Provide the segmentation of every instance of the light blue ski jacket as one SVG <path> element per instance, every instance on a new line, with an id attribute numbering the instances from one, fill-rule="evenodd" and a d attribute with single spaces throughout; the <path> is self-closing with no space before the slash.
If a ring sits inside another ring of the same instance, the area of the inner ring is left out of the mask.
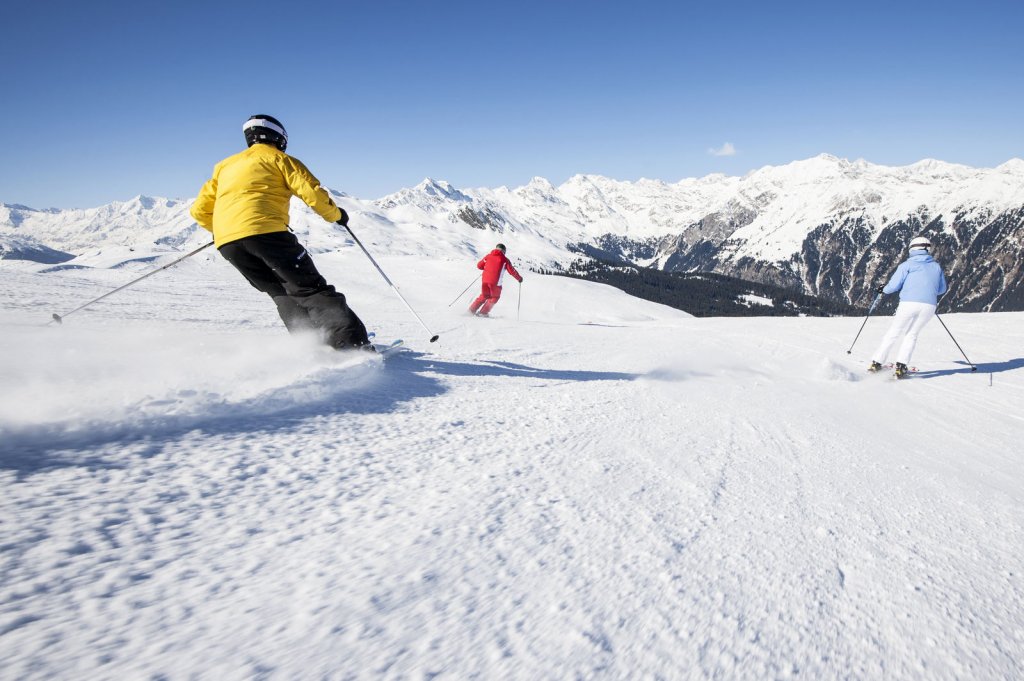
<path id="1" fill-rule="evenodd" d="M 912 249 L 908 260 L 901 263 L 883 290 L 885 294 L 900 292 L 900 302 L 918 302 L 935 305 L 938 297 L 944 294 L 947 290 L 947 284 L 941 267 L 925 249 Z"/>

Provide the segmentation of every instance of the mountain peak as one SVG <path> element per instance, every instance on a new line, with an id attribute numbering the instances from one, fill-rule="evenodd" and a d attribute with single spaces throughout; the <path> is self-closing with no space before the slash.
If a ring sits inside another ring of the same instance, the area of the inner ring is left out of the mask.
<path id="1" fill-rule="evenodd" d="M 442 198 L 458 201 L 472 201 L 469 197 L 445 180 L 437 180 L 427 177 L 420 184 L 416 186 L 416 190 L 433 197 Z"/>
<path id="2" fill-rule="evenodd" d="M 1017 158 L 1013 158 L 998 166 L 994 169 L 999 172 L 1020 175 L 1024 175 L 1024 160 Z"/>
<path id="3" fill-rule="evenodd" d="M 798 160 L 779 166 L 768 165 L 752 171 L 745 176 L 744 180 L 754 180 L 763 179 L 771 182 L 796 183 L 814 182 L 824 178 L 837 179 L 844 176 L 855 176 L 865 169 L 865 165 L 851 163 L 848 159 L 842 158 L 827 153 L 823 153 L 806 159 Z"/>
<path id="4" fill-rule="evenodd" d="M 529 188 L 534 188 L 546 191 L 553 191 L 554 187 L 550 181 L 545 178 L 538 176 L 534 176 L 526 186 Z"/>
<path id="5" fill-rule="evenodd" d="M 847 159 L 838 157 L 832 154 L 825 152 L 823 152 L 807 160 L 814 160 L 833 163 L 843 163 L 841 162 L 850 163 Z"/>
<path id="6" fill-rule="evenodd" d="M 928 171 L 952 166 L 952 164 L 933 158 L 926 158 L 918 161 L 907 166 L 909 168 Z"/>

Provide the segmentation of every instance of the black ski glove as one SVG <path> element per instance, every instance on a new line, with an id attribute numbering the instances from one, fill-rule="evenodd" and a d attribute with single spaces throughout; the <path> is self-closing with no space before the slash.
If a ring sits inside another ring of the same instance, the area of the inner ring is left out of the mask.
<path id="1" fill-rule="evenodd" d="M 335 222 L 338 224 L 347 227 L 349 220 L 349 216 L 345 210 L 339 207 L 341 213 L 340 218 Z"/>
<path id="2" fill-rule="evenodd" d="M 879 286 L 878 286 L 876 290 L 878 294 L 884 294 L 884 290 L 885 286 L 883 285 Z"/>

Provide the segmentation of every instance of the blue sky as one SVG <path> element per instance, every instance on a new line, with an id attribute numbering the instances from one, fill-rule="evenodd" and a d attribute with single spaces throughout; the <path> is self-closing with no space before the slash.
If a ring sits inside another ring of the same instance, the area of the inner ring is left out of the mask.
<path id="1" fill-rule="evenodd" d="M 927 157 L 989 168 L 1024 154 L 1024 2 L 730 2 L 428 2 L 371 0 L 294 4 L 250 2 L 21 3 L 5 10 L 5 37 L 0 43 L 0 126 L 7 142 L 0 165 L 0 201 L 39 207 L 89 207 L 138 195 L 193 197 L 218 160 L 245 147 L 240 125 L 252 113 L 268 113 L 281 119 L 290 133 L 289 152 L 304 161 L 326 186 L 363 198 L 375 198 L 431 177 L 465 187 L 520 185 L 539 175 L 559 184 L 575 173 L 594 173 L 628 181 L 646 177 L 671 181 L 718 172 L 734 175 L 823 153 L 899 166 Z M 715 156 L 728 142 L 735 153 Z"/>

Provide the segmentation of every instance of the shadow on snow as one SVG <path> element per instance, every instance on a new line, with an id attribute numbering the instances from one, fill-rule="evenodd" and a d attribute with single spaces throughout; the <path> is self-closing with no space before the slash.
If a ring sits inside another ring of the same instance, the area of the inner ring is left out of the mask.
<path id="1" fill-rule="evenodd" d="M 999 373 L 1021 369 L 1024 369 L 1024 358 L 1018 358 L 1007 361 L 994 363 L 984 363 L 974 364 L 977 368 L 976 372 L 972 372 L 970 367 L 971 365 L 964 361 L 955 362 L 960 365 L 960 368 L 939 370 L 934 370 L 920 371 L 914 374 L 914 378 L 932 378 L 957 374 L 968 374 L 973 373 L 982 374 Z"/>
<path id="2" fill-rule="evenodd" d="M 413 370 L 459 377 L 491 377 L 526 378 L 573 382 L 637 380 L 640 376 L 632 373 L 558 369 L 541 369 L 525 365 L 501 361 L 489 361 L 481 363 L 468 363 L 434 359 L 420 353 L 410 352 L 403 352 L 396 358 Z"/>

